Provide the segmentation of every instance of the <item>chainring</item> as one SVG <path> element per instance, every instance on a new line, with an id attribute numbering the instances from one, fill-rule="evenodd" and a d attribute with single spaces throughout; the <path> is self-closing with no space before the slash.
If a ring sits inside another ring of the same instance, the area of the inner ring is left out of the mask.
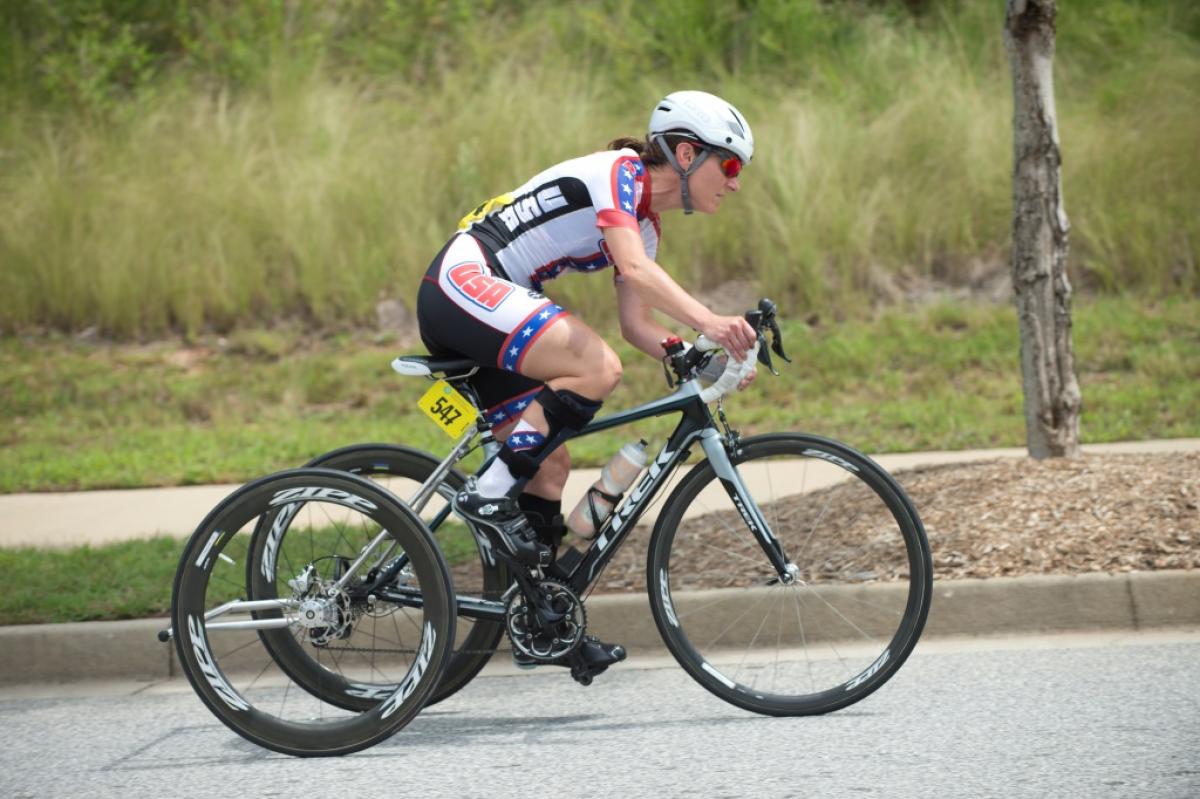
<path id="1" fill-rule="evenodd" d="M 544 624 L 537 616 L 538 608 L 531 605 L 523 592 L 514 593 L 506 609 L 506 628 L 513 647 L 524 654 L 540 662 L 551 663 L 568 656 L 582 645 L 586 629 L 586 612 L 581 599 L 565 583 L 547 579 L 535 584 L 543 610 L 559 618 Z"/>

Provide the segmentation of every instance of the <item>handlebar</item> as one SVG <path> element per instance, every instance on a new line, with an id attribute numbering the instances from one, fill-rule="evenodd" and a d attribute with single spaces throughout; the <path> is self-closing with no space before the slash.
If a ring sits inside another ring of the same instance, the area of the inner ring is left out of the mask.
<path id="1" fill-rule="evenodd" d="M 748 376 L 755 369 L 756 359 L 759 348 L 759 341 L 754 344 L 747 352 L 747 357 L 741 362 L 735 361 L 732 357 L 728 359 L 724 370 L 714 383 L 701 391 L 700 396 L 703 402 L 711 402 L 721 398 L 736 388 L 744 378 Z M 702 351 L 711 351 L 720 347 L 702 335 L 697 340 L 695 349 Z"/>
<path id="2" fill-rule="evenodd" d="M 738 362 L 729 358 L 722 373 L 713 384 L 701 392 L 701 398 L 706 402 L 717 400 L 729 393 L 754 370 L 756 361 L 765 364 L 773 375 L 777 375 L 769 353 L 774 352 L 786 361 L 791 362 L 783 351 L 781 332 L 776 318 L 777 306 L 770 299 L 764 298 L 758 304 L 757 308 L 747 312 L 744 317 L 755 330 L 757 341 L 748 351 L 745 361 Z M 701 333 L 693 347 L 689 348 L 679 339 L 673 337 L 662 343 L 667 355 L 664 364 L 664 370 L 669 368 L 674 371 L 677 379 L 682 381 L 696 377 L 697 370 L 714 351 L 722 348 Z M 770 349 L 764 346 L 767 342 L 767 331 L 771 334 Z M 668 383 L 672 384 L 670 373 L 666 372 Z"/>

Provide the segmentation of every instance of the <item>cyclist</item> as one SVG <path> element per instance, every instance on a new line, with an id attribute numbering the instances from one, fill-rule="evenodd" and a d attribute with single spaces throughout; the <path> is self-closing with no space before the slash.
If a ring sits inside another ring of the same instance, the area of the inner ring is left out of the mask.
<path id="1" fill-rule="evenodd" d="M 659 213 L 669 210 L 715 214 L 727 192 L 739 191 L 739 173 L 753 157 L 753 133 L 740 112 L 721 98 L 697 90 L 669 93 L 652 111 L 645 139 L 617 138 L 608 149 L 554 165 L 510 192 L 483 203 L 460 222 L 459 231 L 436 256 L 421 283 L 417 306 L 421 337 L 432 354 L 467 356 L 483 366 L 473 382 L 503 444 L 498 457 L 476 481 L 473 477 L 453 501 L 456 511 L 480 525 L 500 548 L 524 565 L 549 565 L 563 533 L 561 496 L 571 462 L 561 441 L 588 424 L 621 378 L 622 366 L 616 354 L 589 326 L 540 293 L 544 283 L 565 271 L 595 272 L 612 265 L 621 331 L 629 342 L 656 359 L 663 357 L 660 341 L 672 334 L 652 317 L 654 309 L 708 336 L 741 362 L 756 336 L 742 316 L 718 316 L 682 289 L 655 261 L 660 235 Z"/>

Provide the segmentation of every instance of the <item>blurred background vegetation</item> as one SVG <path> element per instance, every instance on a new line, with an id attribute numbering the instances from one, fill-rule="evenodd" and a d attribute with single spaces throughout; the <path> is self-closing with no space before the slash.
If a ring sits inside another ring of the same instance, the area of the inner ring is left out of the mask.
<path id="1" fill-rule="evenodd" d="M 465 211 L 557 160 L 604 147 L 612 137 L 642 133 L 652 103 L 671 89 L 704 87 L 737 103 L 754 125 L 759 150 L 740 194 L 717 217 L 665 219 L 663 262 L 686 285 L 700 290 L 754 274 L 761 292 L 805 308 L 854 315 L 919 280 L 969 288 L 1006 269 L 1011 223 L 1011 105 L 1001 0 L 676 0 L 671 3 L 424 0 L 0 0 L 0 333 L 97 330 L 105 337 L 133 339 L 226 332 L 287 322 L 321 330 L 374 326 L 376 303 L 390 297 L 411 306 L 419 275 Z M 1060 0 L 1056 81 L 1067 210 L 1072 223 L 1070 275 L 1086 293 L 1195 296 L 1200 286 L 1200 4 L 1190 0 Z M 611 318 L 611 298 L 581 277 L 554 288 L 586 318 Z"/>

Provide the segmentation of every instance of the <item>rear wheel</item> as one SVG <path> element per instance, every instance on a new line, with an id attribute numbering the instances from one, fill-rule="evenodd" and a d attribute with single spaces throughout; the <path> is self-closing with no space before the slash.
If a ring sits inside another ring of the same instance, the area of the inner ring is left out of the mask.
<path id="1" fill-rule="evenodd" d="M 456 592 L 460 595 L 498 601 L 511 582 L 507 567 L 477 545 L 482 534 L 473 534 L 469 521 L 449 512 L 449 501 L 465 483 L 465 475 L 452 468 L 419 514 L 432 531 L 450 566 Z M 371 444 L 345 448 L 322 455 L 307 465 L 338 469 L 363 476 L 381 485 L 403 500 L 411 498 L 439 464 L 438 460 L 421 451 L 395 445 Z M 454 652 L 442 675 L 441 682 L 428 704 L 439 702 L 461 689 L 477 675 L 491 658 L 504 634 L 504 623 L 459 616 L 456 633 Z"/>
<path id="2" fill-rule="evenodd" d="M 274 475 L 244 486 L 218 505 L 201 524 L 184 550 L 173 589 L 172 621 L 180 664 L 202 700 L 220 720 L 243 737 L 272 750 L 297 755 L 336 755 L 356 751 L 386 738 L 411 720 L 431 697 L 453 649 L 456 607 L 450 573 L 435 542 L 414 513 L 373 483 L 350 474 L 323 469 L 299 469 Z M 417 599 L 405 606 L 373 604 L 355 593 L 355 577 L 337 585 L 360 550 L 356 542 L 373 539 L 382 533 L 409 562 L 404 584 Z M 274 572 L 276 562 L 287 559 L 290 577 L 283 590 L 264 595 L 247 591 L 247 565 Z M 302 681 L 289 669 L 281 668 L 272 649 L 285 640 L 311 649 L 313 666 Z M 257 559 L 252 557 L 254 536 L 263 518 L 272 518 L 277 532 Z M 361 705 L 327 700 L 355 691 L 371 697 Z M 308 547 L 281 548 L 283 531 L 297 542 L 302 532 Z M 341 649 L 371 654 L 348 657 Z M 385 646 L 381 630 L 391 631 Z"/>
<path id="3" fill-rule="evenodd" d="M 666 645 L 683 667 L 712 693 L 747 710 L 774 715 L 824 714 L 861 700 L 889 680 L 913 649 L 927 617 L 932 589 L 932 566 L 928 543 L 916 511 L 898 484 L 873 461 L 836 441 L 796 434 L 776 434 L 744 439 L 729 456 L 792 567 L 786 581 L 780 579 L 745 520 L 746 515 L 707 460 L 697 465 L 683 478 L 666 503 L 654 530 L 648 561 L 648 585 L 653 614 Z"/>

